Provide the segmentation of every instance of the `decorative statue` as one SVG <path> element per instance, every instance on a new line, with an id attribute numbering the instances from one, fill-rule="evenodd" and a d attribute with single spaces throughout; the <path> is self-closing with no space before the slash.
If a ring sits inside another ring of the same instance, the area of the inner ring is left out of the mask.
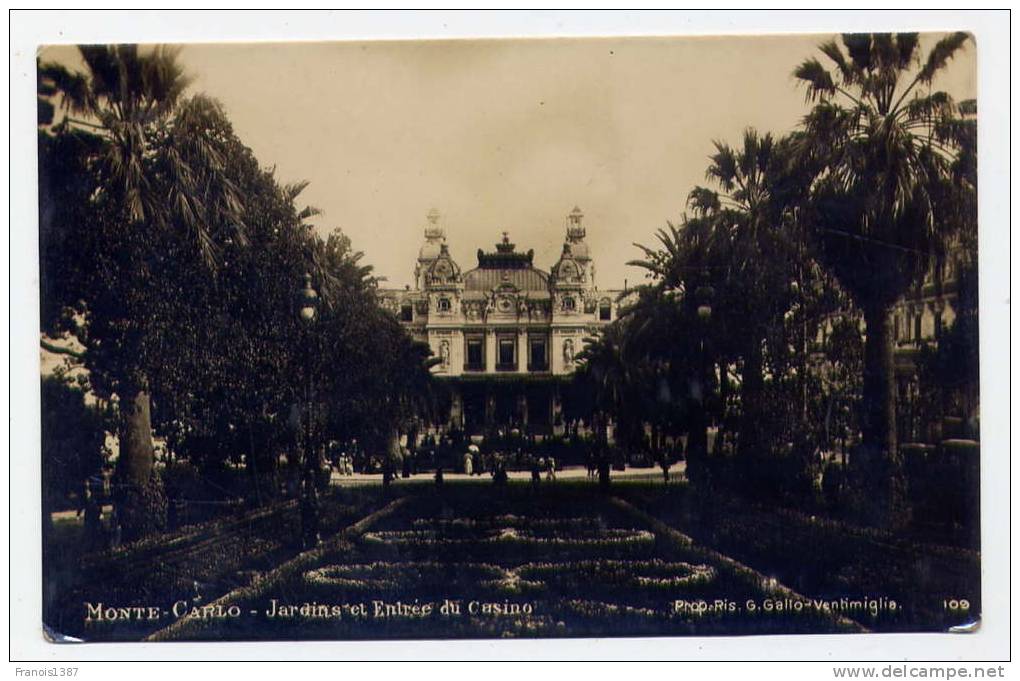
<path id="1" fill-rule="evenodd" d="M 440 352 L 439 352 L 443 368 L 448 368 L 450 360 L 450 345 L 448 340 L 442 340 L 440 344 Z"/>
<path id="2" fill-rule="evenodd" d="M 568 364 L 572 363 L 574 358 L 574 344 L 572 339 L 568 339 L 564 341 L 563 350 L 563 355 L 565 363 Z"/>

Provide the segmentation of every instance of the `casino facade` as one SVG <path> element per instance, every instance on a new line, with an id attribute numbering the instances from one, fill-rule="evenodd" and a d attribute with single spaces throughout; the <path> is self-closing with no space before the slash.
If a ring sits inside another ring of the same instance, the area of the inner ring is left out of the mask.
<path id="1" fill-rule="evenodd" d="M 533 249 L 521 253 L 505 231 L 493 251 L 478 249 L 476 266 L 465 270 L 451 258 L 438 211 L 428 213 L 424 237 L 414 269 L 414 287 L 380 290 L 382 305 L 394 313 L 413 337 L 428 344 L 439 362 L 432 371 L 451 388 L 449 423 L 443 425 L 477 435 L 515 427 L 528 434 L 561 434 L 567 419 L 570 378 L 586 339 L 617 318 L 619 290 L 600 290 L 595 283 L 595 264 L 591 257 L 581 210 L 576 208 L 568 215 L 561 254 L 547 271 L 535 266 Z"/>

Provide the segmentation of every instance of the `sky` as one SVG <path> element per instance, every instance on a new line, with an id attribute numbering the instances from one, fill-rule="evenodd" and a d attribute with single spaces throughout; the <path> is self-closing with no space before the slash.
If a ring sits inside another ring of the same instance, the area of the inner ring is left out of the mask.
<path id="1" fill-rule="evenodd" d="M 547 271 L 561 253 L 568 213 L 576 205 L 582 209 L 600 289 L 639 282 L 644 272 L 625 263 L 641 255 L 634 242 L 654 245 L 656 230 L 681 217 L 689 190 L 703 184 L 714 140 L 737 144 L 747 126 L 780 135 L 793 130 L 808 109 L 804 91 L 791 75 L 797 64 L 817 52 L 826 35 L 714 37 L 340 42 L 334 43 L 230 43 L 185 45 L 180 58 L 194 80 L 191 91 L 208 93 L 222 103 L 240 138 L 282 182 L 310 181 L 298 202 L 323 210 L 314 222 L 323 235 L 339 226 L 391 287 L 410 284 L 429 209 L 438 209 L 452 255 L 465 271 L 475 265 L 477 248 L 491 250 L 505 230 L 520 250 L 535 249 L 535 265 Z M 936 84 L 959 99 L 976 97 L 976 47 L 970 42 Z M 67 48 L 45 52 L 42 58 L 67 59 Z M 924 55 L 938 36 L 922 36 Z"/>

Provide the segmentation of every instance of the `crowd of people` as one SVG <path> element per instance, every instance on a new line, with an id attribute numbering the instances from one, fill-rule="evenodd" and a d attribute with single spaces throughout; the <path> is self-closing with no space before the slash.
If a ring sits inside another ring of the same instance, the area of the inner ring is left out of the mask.
<path id="1" fill-rule="evenodd" d="M 555 481 L 557 472 L 571 462 L 559 460 L 542 442 L 533 442 L 523 437 L 515 438 L 493 437 L 482 441 L 475 438 L 430 434 L 420 440 L 416 447 L 400 446 L 389 456 L 371 455 L 356 446 L 332 446 L 327 459 L 334 474 L 344 477 L 353 476 L 355 472 L 367 474 L 382 474 L 387 484 L 398 477 L 408 478 L 421 472 L 433 473 L 439 484 L 448 473 L 463 474 L 473 478 L 488 475 L 498 484 L 507 480 L 510 472 L 528 472 L 534 485 L 544 480 Z M 625 464 L 619 453 L 590 446 L 583 449 L 583 460 L 576 451 L 574 464 L 585 466 L 588 479 L 607 480 L 612 469 L 622 470 Z M 652 459 L 661 468 L 664 481 L 669 484 L 671 463 L 683 459 L 682 453 L 671 452 Z M 646 456 L 644 465 L 648 465 Z"/>

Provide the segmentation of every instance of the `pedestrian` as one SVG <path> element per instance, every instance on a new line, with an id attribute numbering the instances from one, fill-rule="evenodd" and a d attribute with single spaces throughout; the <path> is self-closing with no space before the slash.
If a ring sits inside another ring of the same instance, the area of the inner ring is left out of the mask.
<path id="1" fill-rule="evenodd" d="M 603 453 L 599 458 L 597 467 L 598 469 L 599 489 L 604 493 L 608 493 L 610 485 L 610 465 L 609 458 Z"/>
<path id="2" fill-rule="evenodd" d="M 540 483 L 541 479 L 541 466 L 539 461 L 533 457 L 530 458 L 531 472 L 531 482 L 533 487 L 537 487 Z"/>
<path id="3" fill-rule="evenodd" d="M 494 467 L 493 478 L 494 485 L 498 487 L 506 487 L 508 480 L 508 476 L 504 466 L 501 462 L 497 462 Z"/>
<path id="4" fill-rule="evenodd" d="M 473 453 L 469 452 L 464 455 L 463 463 L 464 465 L 464 472 L 467 476 L 471 476 L 473 473 L 473 461 L 472 454 Z"/>
<path id="5" fill-rule="evenodd" d="M 556 461 L 554 457 L 549 457 L 548 462 L 547 476 L 547 480 L 551 481 L 555 481 L 556 477 Z"/>

